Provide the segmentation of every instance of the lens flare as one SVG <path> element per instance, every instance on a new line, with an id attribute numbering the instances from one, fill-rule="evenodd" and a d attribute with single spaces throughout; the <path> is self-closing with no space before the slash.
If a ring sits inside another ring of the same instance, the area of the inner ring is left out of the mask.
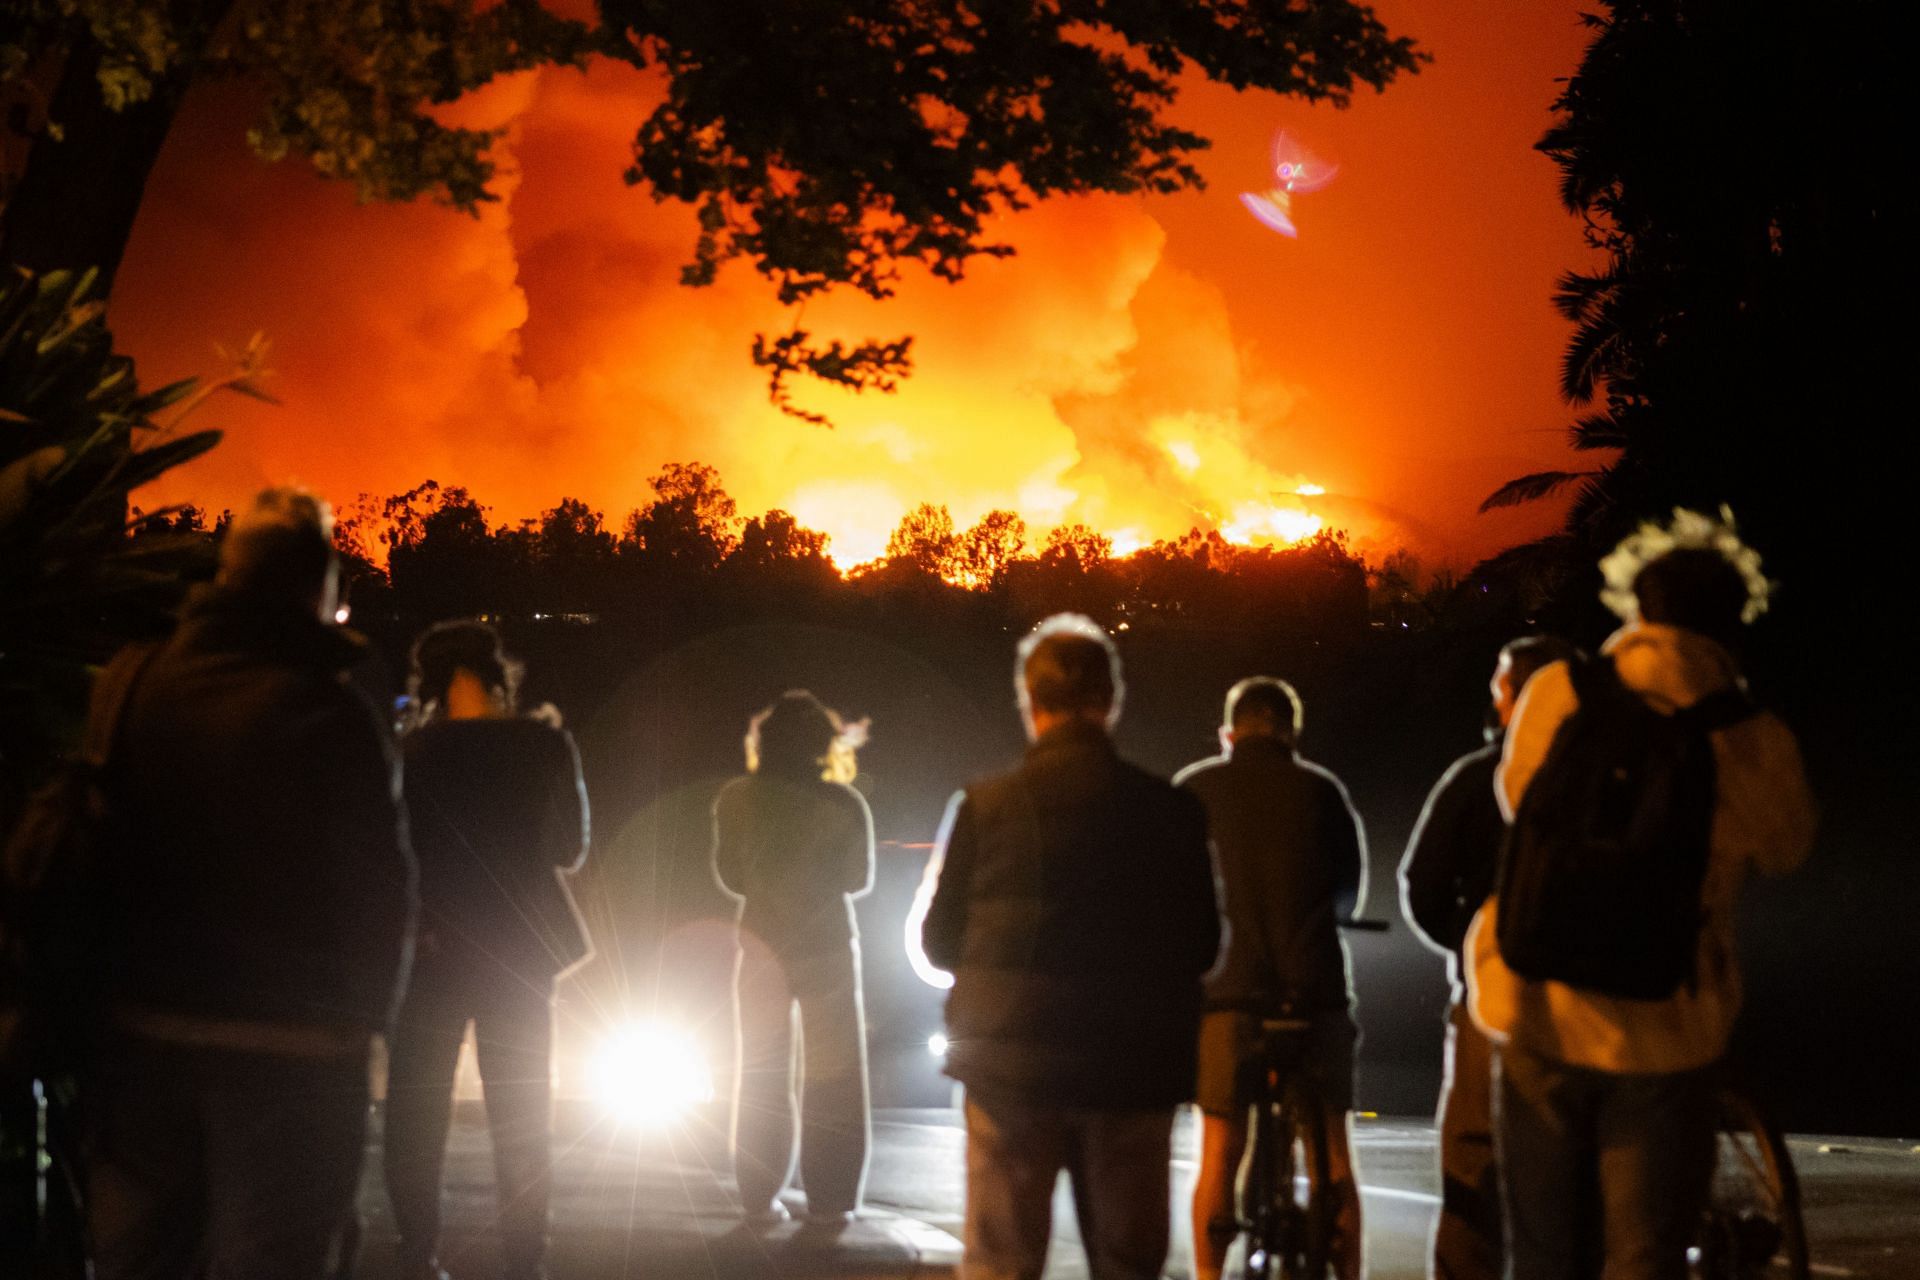
<path id="1" fill-rule="evenodd" d="M 641 1022 L 622 1027 L 609 1035 L 594 1056 L 590 1070 L 591 1091 L 603 1110 L 622 1126 L 643 1129 L 659 1129 L 715 1097 L 710 1067 L 698 1041 L 683 1030 L 655 1022 Z"/>

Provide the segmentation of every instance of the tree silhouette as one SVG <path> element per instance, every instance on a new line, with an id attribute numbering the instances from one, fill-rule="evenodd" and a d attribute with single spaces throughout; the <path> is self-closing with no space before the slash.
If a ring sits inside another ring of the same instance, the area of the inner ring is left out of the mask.
<path id="1" fill-rule="evenodd" d="M 20 0 L 0 36 L 0 88 L 50 66 L 57 77 L 29 128 L 27 163 L 0 216 L 0 255 L 30 265 L 117 268 L 150 171 L 189 87 L 210 77 L 240 78 L 258 88 L 265 107 L 247 137 L 263 157 L 305 154 L 319 173 L 352 181 L 363 198 L 406 199 L 428 193 L 466 210 L 491 197 L 490 134 L 440 124 L 432 109 L 499 75 L 548 62 L 578 63 L 597 51 L 665 77 L 666 100 L 639 125 L 627 180 L 697 209 L 699 232 L 683 281 L 710 284 L 726 261 L 745 259 L 792 305 L 841 285 L 884 299 L 910 264 L 957 280 L 974 258 L 1011 252 L 988 236 L 989 218 L 1051 195 L 1175 191 L 1200 181 L 1190 158 L 1207 140 L 1166 120 L 1182 74 L 1344 105 L 1356 84 L 1381 88 L 1424 57 L 1354 0 L 1156 0 L 1118 5 L 1095 0 L 1023 0 L 995 5 L 875 4 L 867 0 L 765 0 L 749 5 L 600 0 L 598 28 L 555 17 L 536 0 L 446 0 L 372 5 L 330 0 Z M 817 341 L 797 320 L 788 332 L 754 340 L 775 401 L 794 413 L 785 382 L 797 372 L 850 388 L 888 388 L 909 370 L 910 338 Z"/>
<path id="2" fill-rule="evenodd" d="M 904 516 L 889 538 L 885 556 L 888 561 L 908 563 L 922 574 L 949 579 L 956 574 L 958 540 L 950 513 L 944 505 L 922 503 Z"/>
<path id="3" fill-rule="evenodd" d="M 1636 521 L 1684 505 L 1712 509 L 1727 501 L 1762 543 L 1802 555 L 1809 519 L 1858 518 L 1866 492 L 1892 488 L 1884 474 L 1861 468 L 1851 440 L 1906 399 L 1892 371 L 1903 364 L 1897 330 L 1859 297 L 1860 285 L 1905 251 L 1912 202 L 1881 157 L 1901 145 L 1892 6 L 1851 0 L 1823 9 L 1817 23 L 1778 0 L 1732 5 L 1712 0 L 1609 0 L 1589 22 L 1595 35 L 1555 106 L 1558 118 L 1538 146 L 1560 168 L 1562 201 L 1584 224 L 1601 264 L 1562 277 L 1553 301 L 1573 325 L 1561 369 L 1561 391 L 1581 413 L 1568 431 L 1571 445 L 1600 459 L 1594 466 L 1521 476 L 1489 496 L 1482 509 L 1528 502 L 1573 487 L 1564 536 L 1531 555 L 1503 561 L 1538 577 L 1544 555 L 1563 557 L 1558 574 L 1566 582 Z"/>
<path id="4" fill-rule="evenodd" d="M 1003 586 L 1008 568 L 1020 557 L 1026 546 L 1026 524 L 1018 515 L 1010 511 L 996 509 L 985 513 L 977 523 L 958 536 L 954 545 L 953 574 L 963 584 L 980 588 L 995 588 Z"/>
<path id="5" fill-rule="evenodd" d="M 710 570 L 724 560 L 736 544 L 736 503 L 726 494 L 716 469 L 701 463 L 669 463 L 649 482 L 656 495 L 656 501 L 629 514 L 621 547 L 622 554 L 653 565 L 691 572 Z"/>

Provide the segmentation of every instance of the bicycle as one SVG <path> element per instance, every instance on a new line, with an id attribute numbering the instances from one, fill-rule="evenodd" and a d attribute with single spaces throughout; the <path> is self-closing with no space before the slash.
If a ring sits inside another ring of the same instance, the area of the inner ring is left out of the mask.
<path id="1" fill-rule="evenodd" d="M 1330 1148 L 1326 1108 L 1309 1076 L 1298 1068 L 1308 1050 L 1313 1021 L 1291 1006 L 1283 1005 L 1278 1016 L 1262 1017 L 1260 1049 L 1253 1066 L 1257 1083 L 1239 1225 L 1247 1239 L 1245 1273 L 1249 1280 L 1324 1280 L 1330 1263 L 1338 1208 L 1331 1194 Z M 1354 931 L 1387 932 L 1387 921 L 1341 920 L 1338 927 Z"/>
<path id="2" fill-rule="evenodd" d="M 1752 1096 L 1732 1080 L 1723 1080 L 1716 1093 L 1716 1153 L 1713 1179 L 1695 1245 L 1689 1250 L 1690 1274 L 1698 1280 L 1757 1280 L 1761 1277 L 1809 1280 L 1809 1257 L 1796 1173 L 1784 1138 Z"/>

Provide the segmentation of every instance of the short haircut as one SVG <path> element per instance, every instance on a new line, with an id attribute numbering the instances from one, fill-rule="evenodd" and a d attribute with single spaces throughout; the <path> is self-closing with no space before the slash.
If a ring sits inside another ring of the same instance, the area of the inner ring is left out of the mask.
<path id="1" fill-rule="evenodd" d="M 1015 690 L 1025 711 L 1058 714 L 1099 714 L 1111 724 L 1117 718 L 1125 694 L 1118 651 L 1105 631 L 1086 616 L 1064 612 L 1043 620 L 1018 644 Z"/>
<path id="2" fill-rule="evenodd" d="M 1646 564 L 1633 579 L 1633 592 L 1640 616 L 1646 622 L 1676 626 L 1729 643 L 1740 635 L 1749 605 L 1749 585 L 1741 571 L 1716 550 L 1684 547 L 1669 551 Z"/>
<path id="3" fill-rule="evenodd" d="M 302 603 L 316 598 L 324 589 L 334 562 L 332 510 L 324 500 L 299 487 L 281 487 L 263 491 L 230 523 L 220 546 L 218 579 L 224 589 L 256 597 Z"/>
<path id="4" fill-rule="evenodd" d="M 1230 730 L 1239 731 L 1256 727 L 1290 743 L 1297 743 L 1303 727 L 1304 709 L 1296 690 L 1286 681 L 1270 676 L 1254 676 L 1240 680 L 1229 690 L 1225 701 L 1223 724 Z"/>
<path id="5" fill-rule="evenodd" d="M 410 688 L 414 700 L 423 710 L 443 703 L 456 674 L 463 670 L 475 676 L 489 691 L 500 694 L 509 710 L 513 710 L 524 671 L 522 664 L 505 652 L 498 633 L 487 623 L 470 620 L 453 620 L 435 624 L 420 635 L 412 648 Z"/>
<path id="6" fill-rule="evenodd" d="M 1577 649 L 1572 643 L 1558 636 L 1537 634 L 1515 638 L 1500 649 L 1500 659 L 1507 664 L 1514 696 L 1518 696 L 1532 676 L 1545 667 L 1557 662 L 1570 661 L 1577 655 Z"/>

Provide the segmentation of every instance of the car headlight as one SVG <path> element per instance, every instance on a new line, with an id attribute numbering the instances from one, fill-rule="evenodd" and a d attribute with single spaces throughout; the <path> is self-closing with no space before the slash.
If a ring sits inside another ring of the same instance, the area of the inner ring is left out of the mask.
<path id="1" fill-rule="evenodd" d="M 640 1022 L 624 1026 L 607 1035 L 595 1053 L 590 1064 L 590 1086 L 597 1103 L 620 1124 L 640 1128 L 659 1128 L 700 1105 L 712 1101 L 715 1095 L 711 1069 L 697 1039 L 675 1027 L 653 1022 Z"/>

